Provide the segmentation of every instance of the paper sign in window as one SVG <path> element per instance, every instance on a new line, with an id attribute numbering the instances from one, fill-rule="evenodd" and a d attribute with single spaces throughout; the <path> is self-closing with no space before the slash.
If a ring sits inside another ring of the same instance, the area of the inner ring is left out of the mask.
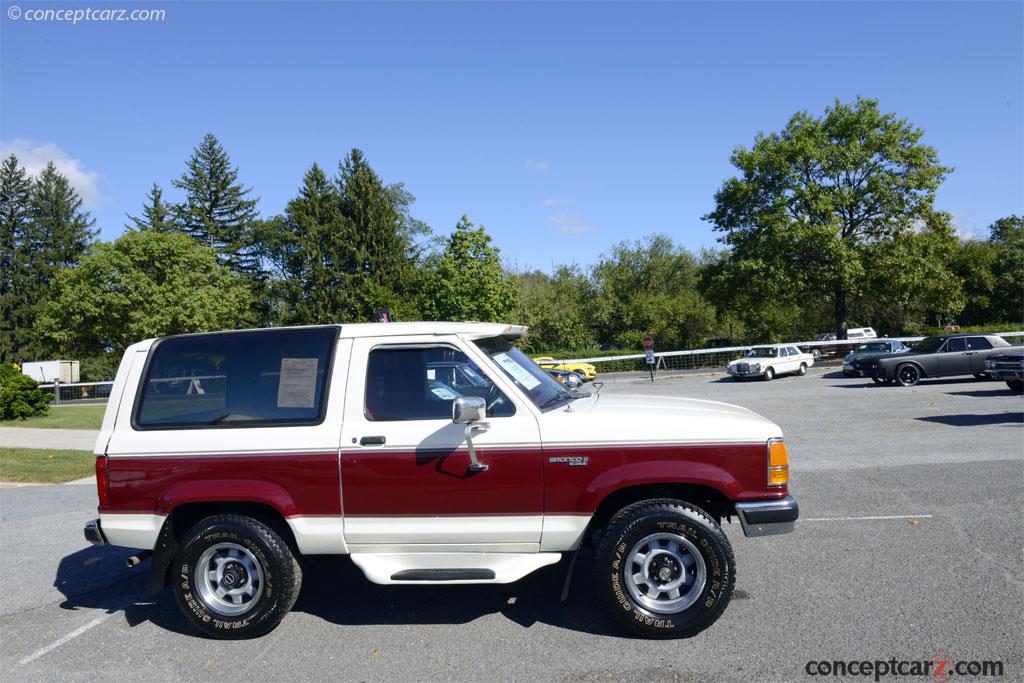
<path id="1" fill-rule="evenodd" d="M 527 390 L 531 390 L 540 384 L 540 380 L 533 376 L 527 369 L 523 367 L 505 353 L 499 353 L 493 357 L 496 362 L 516 381 L 520 384 Z"/>
<path id="2" fill-rule="evenodd" d="M 315 402 L 318 358 L 282 358 L 281 362 L 277 404 L 278 408 L 314 408 Z"/>

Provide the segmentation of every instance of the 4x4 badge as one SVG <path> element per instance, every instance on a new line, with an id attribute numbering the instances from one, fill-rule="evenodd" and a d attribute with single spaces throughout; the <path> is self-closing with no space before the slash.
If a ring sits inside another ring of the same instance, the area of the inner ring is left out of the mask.
<path id="1" fill-rule="evenodd" d="M 571 467 L 580 467 L 587 466 L 589 461 L 589 456 L 561 456 L 557 457 L 552 457 L 548 459 L 550 464 L 566 463 Z"/>

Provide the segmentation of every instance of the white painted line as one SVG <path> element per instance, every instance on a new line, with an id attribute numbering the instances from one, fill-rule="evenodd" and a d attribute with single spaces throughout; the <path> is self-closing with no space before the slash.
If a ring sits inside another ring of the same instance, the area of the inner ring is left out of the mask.
<path id="1" fill-rule="evenodd" d="M 25 665 L 37 659 L 58 648 L 92 628 L 98 625 L 111 616 L 111 614 L 104 614 L 81 627 L 71 632 L 52 643 L 19 660 L 19 665 Z"/>
<path id="2" fill-rule="evenodd" d="M 844 521 L 879 520 L 917 519 L 933 518 L 932 514 L 926 514 L 922 515 L 903 515 L 881 516 L 864 516 L 842 517 L 816 518 L 801 518 L 797 521 L 804 522 Z"/>

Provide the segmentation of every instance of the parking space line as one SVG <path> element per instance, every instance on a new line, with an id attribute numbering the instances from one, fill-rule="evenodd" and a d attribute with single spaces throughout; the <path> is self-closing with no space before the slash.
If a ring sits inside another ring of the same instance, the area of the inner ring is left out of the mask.
<path id="1" fill-rule="evenodd" d="M 19 665 L 25 665 L 39 658 L 56 649 L 101 623 L 112 615 L 109 613 L 99 616 L 90 622 L 60 638 L 56 641 L 42 648 L 23 658 L 19 661 Z"/>
<path id="2" fill-rule="evenodd" d="M 878 516 L 861 516 L 839 517 L 805 518 L 801 518 L 799 522 L 815 522 L 838 521 L 886 520 L 919 519 L 933 518 L 932 514 L 925 514 L 921 515 L 900 515 Z"/>

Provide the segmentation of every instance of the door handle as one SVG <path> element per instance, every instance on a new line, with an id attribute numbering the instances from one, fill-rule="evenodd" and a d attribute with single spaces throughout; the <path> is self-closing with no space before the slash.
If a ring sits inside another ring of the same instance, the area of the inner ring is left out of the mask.
<path id="1" fill-rule="evenodd" d="M 365 436 L 360 438 L 359 443 L 363 446 L 381 446 L 385 444 L 386 440 L 384 436 Z"/>

